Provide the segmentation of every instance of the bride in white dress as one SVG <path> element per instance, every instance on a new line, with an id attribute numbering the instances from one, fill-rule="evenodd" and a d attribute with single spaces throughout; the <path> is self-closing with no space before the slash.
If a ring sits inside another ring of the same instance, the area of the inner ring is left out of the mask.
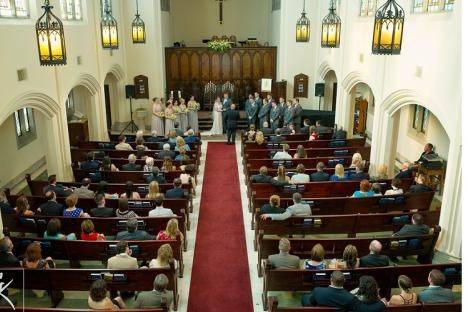
<path id="1" fill-rule="evenodd" d="M 223 130 L 222 109 L 222 104 L 218 97 L 213 106 L 213 110 L 212 114 L 213 120 L 213 124 L 212 128 L 209 132 L 210 135 L 221 135 L 223 134 Z"/>

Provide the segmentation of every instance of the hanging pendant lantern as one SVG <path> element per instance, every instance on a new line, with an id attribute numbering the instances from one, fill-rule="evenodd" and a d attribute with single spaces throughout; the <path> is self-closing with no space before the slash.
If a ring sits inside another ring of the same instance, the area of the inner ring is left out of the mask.
<path id="1" fill-rule="evenodd" d="M 341 32 L 341 20 L 339 16 L 335 13 L 336 9 L 334 0 L 331 0 L 330 3 L 329 14 L 323 19 L 322 24 L 322 38 L 321 43 L 322 47 L 327 48 L 337 48 L 340 46 Z"/>
<path id="2" fill-rule="evenodd" d="M 375 21 L 373 37 L 372 52 L 373 54 L 394 55 L 399 55 L 401 51 L 402 42 L 404 25 L 405 13 L 402 7 L 394 0 L 388 0 L 384 5 L 377 10 L 375 17 Z"/>
<path id="3" fill-rule="evenodd" d="M 309 42 L 310 36 L 310 20 L 306 17 L 305 6 L 305 0 L 304 0 L 303 5 L 303 11 L 300 18 L 297 22 L 296 25 L 296 42 Z"/>
<path id="4" fill-rule="evenodd" d="M 132 23 L 132 39 L 134 44 L 142 44 L 146 43 L 146 38 L 145 25 L 144 21 L 140 18 L 138 2 L 138 0 L 136 0 L 136 13 L 135 18 Z"/>
<path id="5" fill-rule="evenodd" d="M 42 66 L 65 65 L 67 62 L 65 41 L 63 25 L 60 19 L 52 13 L 53 6 L 50 6 L 50 0 L 45 0 L 43 6 L 44 12 L 36 23 L 36 32 L 40 64 Z"/>
<path id="6" fill-rule="evenodd" d="M 105 13 L 101 20 L 101 33 L 102 45 L 104 49 L 119 49 L 118 32 L 118 28 L 116 19 L 112 15 L 112 14 L 108 0 L 106 0 L 105 5 Z"/>

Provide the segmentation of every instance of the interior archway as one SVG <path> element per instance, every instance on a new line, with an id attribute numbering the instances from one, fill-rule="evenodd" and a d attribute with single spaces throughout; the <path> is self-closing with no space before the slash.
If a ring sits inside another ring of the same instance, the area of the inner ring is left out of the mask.
<path id="1" fill-rule="evenodd" d="M 106 114 L 106 121 L 105 121 L 107 129 L 118 128 L 121 122 L 126 121 L 128 116 L 127 110 L 124 109 L 124 105 L 123 100 L 125 99 L 125 95 L 123 91 L 123 86 L 118 76 L 112 71 L 106 74 L 104 82 L 104 98 Z"/>
<path id="2" fill-rule="evenodd" d="M 334 70 L 330 70 L 325 74 L 324 79 L 325 86 L 324 99 L 324 110 L 332 111 L 336 111 L 337 96 L 338 88 L 337 78 L 336 74 Z"/>
<path id="3" fill-rule="evenodd" d="M 375 104 L 374 95 L 370 86 L 363 82 L 358 82 L 353 86 L 349 92 L 348 102 L 349 108 L 348 133 L 360 137 L 366 136 L 370 142 L 372 140 L 372 129 L 373 125 Z"/>

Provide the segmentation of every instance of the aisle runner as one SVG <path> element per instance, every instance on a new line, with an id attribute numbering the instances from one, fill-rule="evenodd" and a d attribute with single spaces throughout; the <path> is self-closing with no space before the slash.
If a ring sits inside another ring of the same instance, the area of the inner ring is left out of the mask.
<path id="1" fill-rule="evenodd" d="M 194 259 L 190 289 L 188 308 L 188 312 L 241 311 L 246 312 L 253 311 L 250 281 L 245 239 L 238 173 L 235 146 L 209 141 L 206 158 L 204 180 L 199 216 Z"/>

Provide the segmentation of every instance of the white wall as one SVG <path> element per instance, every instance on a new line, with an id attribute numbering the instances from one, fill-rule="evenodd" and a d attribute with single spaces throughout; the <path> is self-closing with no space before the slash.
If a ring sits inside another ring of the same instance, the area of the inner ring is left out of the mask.
<path id="1" fill-rule="evenodd" d="M 225 1 L 223 5 L 223 12 L 224 20 L 223 24 L 219 25 L 219 10 L 218 3 L 212 0 L 171 0 L 171 17 L 172 41 L 184 41 L 187 46 L 202 46 L 202 39 L 209 39 L 214 35 L 222 36 L 223 35 L 235 35 L 238 40 L 245 40 L 250 37 L 254 37 L 258 39 L 261 44 L 268 41 L 268 28 L 269 14 L 271 7 L 269 0 L 241 0 Z"/>

